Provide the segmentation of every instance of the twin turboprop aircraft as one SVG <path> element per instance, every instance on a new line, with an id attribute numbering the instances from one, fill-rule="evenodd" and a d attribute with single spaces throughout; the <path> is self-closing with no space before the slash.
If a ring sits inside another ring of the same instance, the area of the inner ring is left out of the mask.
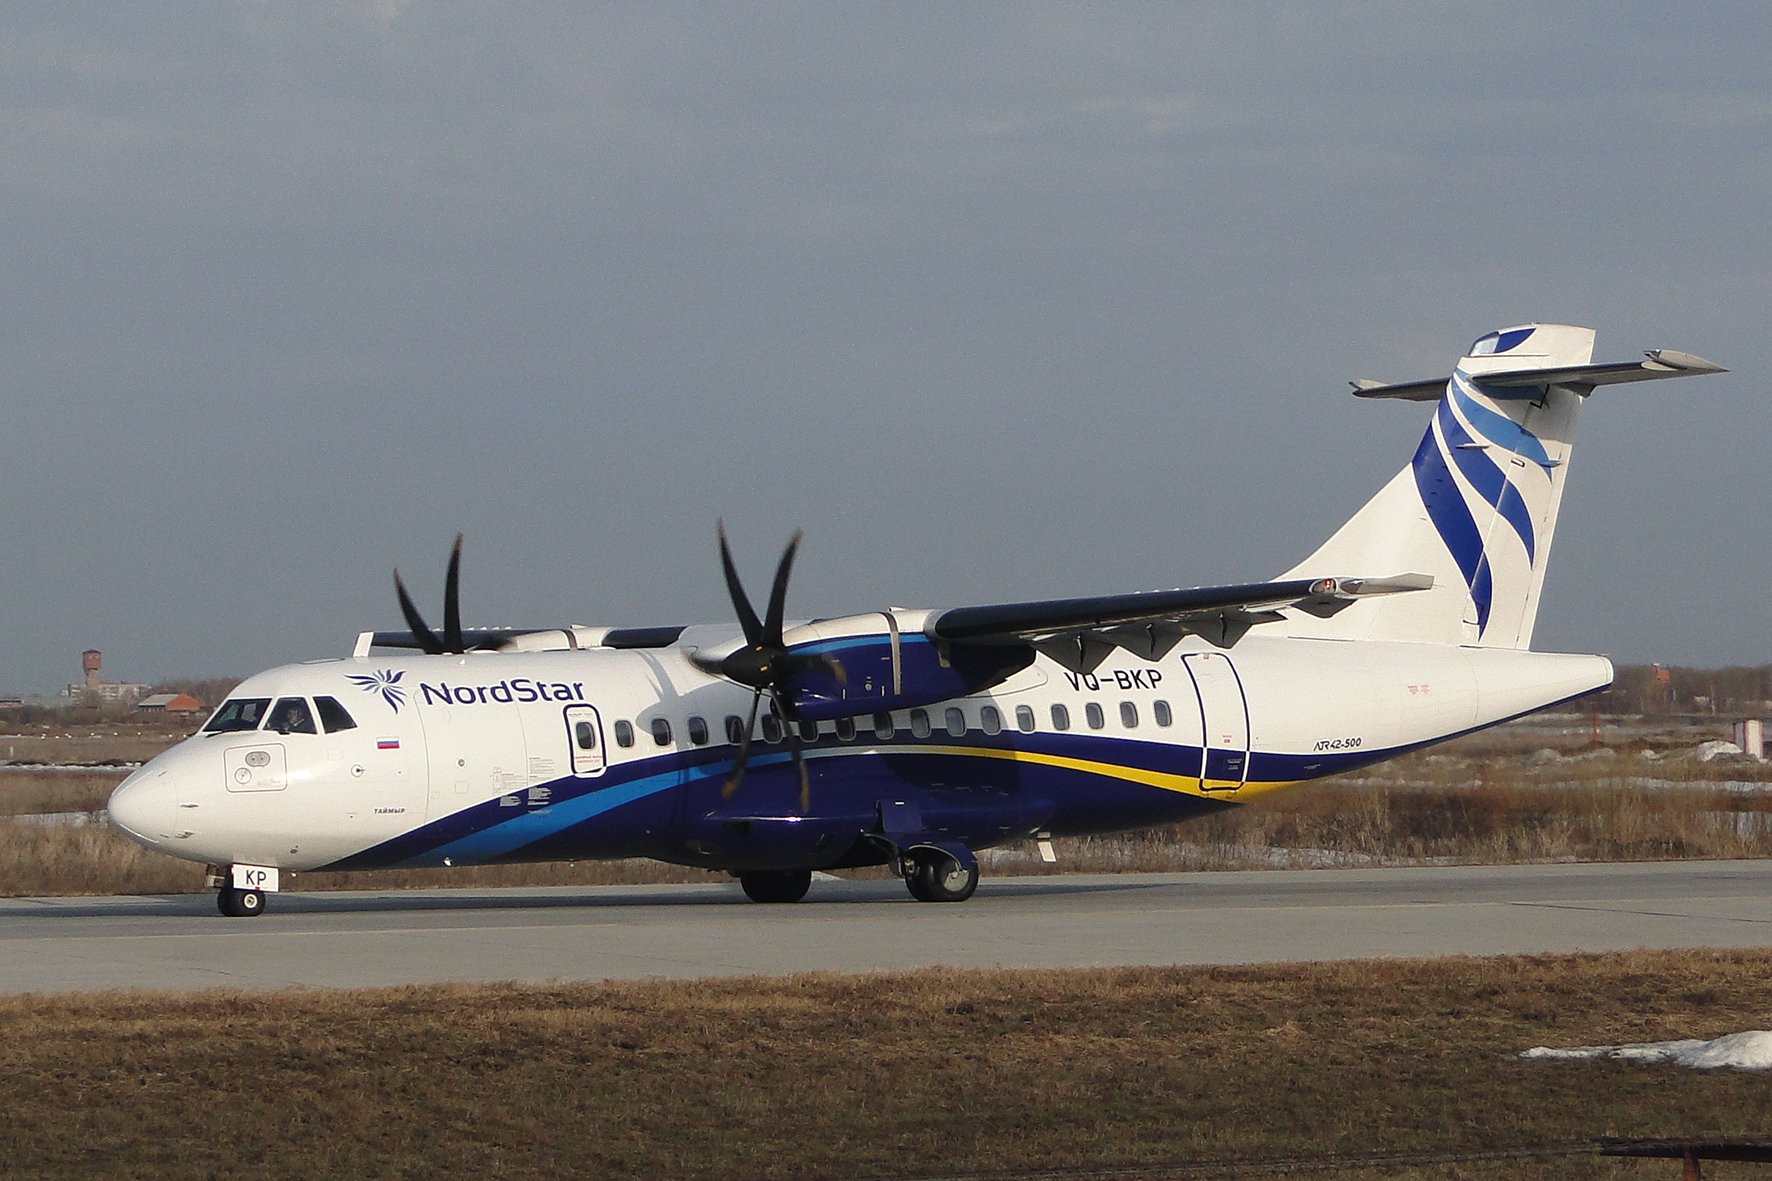
<path id="1" fill-rule="evenodd" d="M 1102 832 L 1178 822 L 1527 714 L 1610 685 L 1606 658 L 1529 651 L 1579 407 L 1598 386 L 1723 371 L 1698 357 L 1658 349 L 1641 361 L 1592 364 L 1592 329 L 1529 324 L 1480 337 L 1449 378 L 1398 385 L 1353 382 L 1357 396 L 1436 402 L 1433 418 L 1411 461 L 1310 557 L 1272 582 L 934 610 L 892 609 L 790 624 L 783 611 L 798 535 L 782 556 L 761 615 L 741 585 L 721 530 L 720 555 L 739 626 L 464 630 L 458 600 L 460 538 L 449 565 L 442 634 L 429 627 L 395 576 L 407 631 L 363 633 L 350 657 L 279 667 L 245 680 L 196 734 L 133 773 L 110 798 L 110 822 L 147 847 L 207 865 L 224 915 L 259 914 L 284 872 L 639 856 L 731 873 L 757 902 L 793 902 L 807 894 L 813 870 L 889 864 L 919 901 L 964 901 L 978 885 L 977 850 L 1017 841 Z"/>

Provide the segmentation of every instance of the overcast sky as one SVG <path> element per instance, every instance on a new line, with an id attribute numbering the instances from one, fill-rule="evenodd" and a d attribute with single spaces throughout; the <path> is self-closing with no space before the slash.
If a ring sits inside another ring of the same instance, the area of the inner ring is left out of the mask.
<path id="1" fill-rule="evenodd" d="M 292 4 L 12 5 L 0 10 L 0 358 L 0 691 L 42 692 L 78 678 L 80 649 L 101 647 L 110 680 L 232 674 L 347 651 L 357 630 L 399 625 L 389 572 L 398 564 L 435 621 L 449 541 L 462 530 L 469 624 L 667 623 L 727 619 L 713 531 L 722 515 L 757 594 L 790 530 L 806 529 L 790 614 L 951 605 L 1270 578 L 1308 552 L 1410 457 L 1429 408 L 1351 399 L 1345 380 L 1440 375 L 1481 332 L 1533 319 L 1595 326 L 1600 361 L 1677 347 L 1730 367 L 1728 376 L 1600 390 L 1581 423 L 1536 646 L 1713 666 L 1772 660 L 1766 391 L 1772 368 L 1772 8 L 1757 0 L 1698 5 L 1321 3 L 1266 4 Z"/>

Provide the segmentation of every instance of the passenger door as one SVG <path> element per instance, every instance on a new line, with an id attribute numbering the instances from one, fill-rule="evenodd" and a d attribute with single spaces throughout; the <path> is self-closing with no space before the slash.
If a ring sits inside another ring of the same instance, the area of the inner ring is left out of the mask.
<path id="1" fill-rule="evenodd" d="M 1249 728 L 1246 702 L 1240 680 L 1228 656 L 1220 652 L 1189 653 L 1182 659 L 1196 692 L 1202 728 L 1201 788 L 1205 791 L 1235 791 L 1246 781 L 1249 749 Z"/>

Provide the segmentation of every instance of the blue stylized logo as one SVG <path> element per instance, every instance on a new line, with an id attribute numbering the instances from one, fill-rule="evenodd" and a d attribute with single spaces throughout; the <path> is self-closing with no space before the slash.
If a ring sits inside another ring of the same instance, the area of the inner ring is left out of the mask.
<path id="1" fill-rule="evenodd" d="M 380 695 L 397 714 L 405 701 L 405 690 L 398 685 L 404 674 L 404 670 L 384 670 L 371 674 L 350 674 L 348 678 L 366 692 Z"/>
<path id="2" fill-rule="evenodd" d="M 1514 531 L 1524 549 L 1528 567 L 1536 564 L 1538 538 L 1532 513 L 1509 471 L 1486 454 L 1485 442 L 1533 464 L 1548 477 L 1559 461 L 1551 460 L 1539 438 L 1516 421 L 1478 402 L 1479 389 L 1462 373 L 1455 373 L 1412 462 L 1415 480 L 1428 515 L 1458 565 L 1472 597 L 1480 636 L 1486 630 L 1495 592 L 1494 577 L 1486 547 L 1485 529 L 1478 523 L 1451 473 L 1455 467 L 1478 497 Z M 1475 437 L 1460 416 L 1460 412 L 1481 437 Z"/>

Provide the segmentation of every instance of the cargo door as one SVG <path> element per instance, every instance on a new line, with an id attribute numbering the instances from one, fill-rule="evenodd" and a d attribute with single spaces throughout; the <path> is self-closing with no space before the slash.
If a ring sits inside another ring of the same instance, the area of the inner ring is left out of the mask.
<path id="1" fill-rule="evenodd" d="M 517 705 L 489 701 L 470 704 L 421 708 L 430 771 L 427 817 L 433 821 L 497 796 L 518 799 L 528 783 L 527 747 Z"/>

